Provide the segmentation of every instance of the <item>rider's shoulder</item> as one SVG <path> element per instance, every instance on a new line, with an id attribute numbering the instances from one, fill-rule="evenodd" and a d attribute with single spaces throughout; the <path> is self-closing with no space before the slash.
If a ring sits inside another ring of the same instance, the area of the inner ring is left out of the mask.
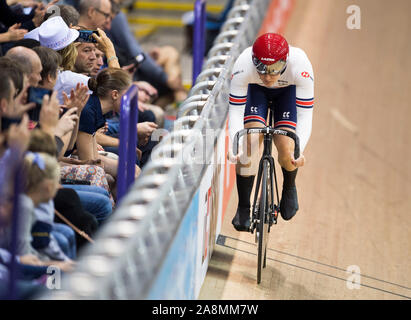
<path id="1" fill-rule="evenodd" d="M 232 74 L 232 80 L 243 82 L 244 81 L 250 81 L 250 76 L 251 78 L 254 76 L 255 70 L 254 66 L 252 62 L 252 52 L 251 54 L 252 47 L 249 47 L 244 50 L 239 56 L 236 61 L 233 67 Z"/>
<path id="2" fill-rule="evenodd" d="M 295 47 L 290 46 L 289 65 L 289 72 L 294 75 L 295 82 L 300 84 L 304 83 L 304 85 L 309 84 L 311 79 L 313 82 L 313 70 L 312 65 L 307 55 L 303 49 Z"/>
<path id="3" fill-rule="evenodd" d="M 242 53 L 238 56 L 237 61 L 246 62 L 244 61 L 251 62 L 252 62 L 252 47 L 250 46 L 243 50 Z"/>
<path id="4" fill-rule="evenodd" d="M 304 62 L 302 63 L 309 61 L 309 59 L 306 53 L 303 49 L 296 47 L 290 46 L 289 55 L 289 59 L 294 62 L 297 63 Z"/>

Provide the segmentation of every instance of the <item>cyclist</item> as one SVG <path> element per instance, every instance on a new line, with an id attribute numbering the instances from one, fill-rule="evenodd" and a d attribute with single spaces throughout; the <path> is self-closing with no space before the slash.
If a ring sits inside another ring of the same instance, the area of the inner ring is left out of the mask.
<path id="1" fill-rule="evenodd" d="M 274 135 L 274 143 L 278 151 L 278 160 L 283 172 L 283 186 L 280 207 L 281 216 L 285 220 L 290 220 L 296 213 L 299 207 L 295 182 L 298 168 L 304 165 L 305 159 L 303 152 L 311 134 L 314 97 L 314 79 L 312 66 L 307 56 L 303 50 L 289 45 L 283 36 L 273 33 L 267 33 L 258 37 L 252 46 L 243 51 L 234 64 L 230 88 L 229 105 L 229 134 L 232 142 L 236 133 L 244 128 L 257 127 L 262 127 L 266 126 L 268 107 L 272 108 L 274 115 L 274 128 L 295 132 L 300 140 L 300 155 L 299 159 L 294 159 L 294 141 L 286 136 Z M 255 176 L 251 174 L 250 162 L 246 164 L 242 163 L 241 150 L 238 156 L 234 156 L 231 147 L 227 157 L 236 164 L 236 173 L 238 197 L 238 208 L 232 222 L 236 231 L 249 231 L 250 223 L 250 198 Z M 247 149 L 249 153 L 252 146 L 261 146 L 262 141 L 247 135 Z"/>

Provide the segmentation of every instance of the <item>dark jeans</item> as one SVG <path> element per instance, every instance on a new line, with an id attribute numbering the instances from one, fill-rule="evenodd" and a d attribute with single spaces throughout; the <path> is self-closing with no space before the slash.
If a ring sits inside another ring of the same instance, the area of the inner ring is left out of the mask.
<path id="1" fill-rule="evenodd" d="M 55 238 L 58 243 L 59 246 L 66 256 L 73 260 L 76 258 L 76 247 L 75 234 L 74 230 L 70 227 L 64 224 L 56 223 L 54 223 L 52 227 L 52 231 L 51 232 L 52 234 Z"/>
<path id="2" fill-rule="evenodd" d="M 109 218 L 112 213 L 112 205 L 109 197 L 109 193 L 103 188 L 95 186 L 89 185 L 63 185 L 64 188 L 72 189 L 76 191 L 85 210 L 89 212 L 94 215 L 99 223 L 100 224 Z"/>

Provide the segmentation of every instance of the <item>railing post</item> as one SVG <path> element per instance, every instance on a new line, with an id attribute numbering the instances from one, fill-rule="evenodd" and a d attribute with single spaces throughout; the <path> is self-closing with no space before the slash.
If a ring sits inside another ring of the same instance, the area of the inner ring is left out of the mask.
<path id="1" fill-rule="evenodd" d="M 201 71 L 204 57 L 205 43 L 205 34 L 206 12 L 206 0 L 196 0 L 194 8 L 194 21 L 193 44 L 193 77 L 192 84 L 194 85 L 198 75 Z"/>
<path id="2" fill-rule="evenodd" d="M 136 160 L 137 134 L 138 112 L 138 95 L 137 93 L 131 97 L 131 104 L 130 117 L 129 122 L 130 120 L 130 126 L 128 132 L 129 132 L 128 143 L 129 146 L 127 164 L 127 189 L 132 185 L 135 179 L 135 170 Z"/>
<path id="3" fill-rule="evenodd" d="M 0 190 L 0 193 L 4 191 L 5 195 L 2 195 L 2 200 L 9 201 L 7 195 L 9 193 L 13 194 L 11 224 L 11 237 L 10 246 L 11 260 L 8 267 L 9 273 L 8 294 L 5 298 L 10 300 L 14 300 L 18 298 L 18 294 L 16 284 L 18 276 L 18 267 L 16 259 L 18 253 L 17 250 L 18 235 L 20 227 L 20 219 L 19 196 L 23 189 L 23 179 L 26 179 L 23 175 L 22 168 L 23 163 L 22 161 L 24 153 L 17 148 L 12 148 L 9 150 L 10 154 L 8 161 L 10 162 L 3 164 L 8 167 L 10 174 L 8 178 L 4 177 L 2 183 L 4 183 L 4 190 Z M 7 190 L 10 183 L 13 187 L 12 190 Z"/>
<path id="4" fill-rule="evenodd" d="M 136 85 L 132 85 L 128 91 L 123 95 L 120 110 L 120 130 L 119 153 L 118 167 L 117 184 L 117 201 L 118 203 L 127 192 L 129 187 L 134 182 L 136 158 L 137 134 L 138 110 L 138 89 Z"/>

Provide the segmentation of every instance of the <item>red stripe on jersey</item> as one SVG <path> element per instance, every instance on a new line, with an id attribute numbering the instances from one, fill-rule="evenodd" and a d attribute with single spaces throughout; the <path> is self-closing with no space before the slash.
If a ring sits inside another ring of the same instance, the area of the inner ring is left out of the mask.
<path id="1" fill-rule="evenodd" d="M 238 103 L 246 103 L 247 99 L 247 98 L 240 99 L 229 97 L 229 102 Z"/>
<path id="2" fill-rule="evenodd" d="M 258 120 L 263 122 L 266 123 L 264 118 L 263 118 L 259 116 L 246 116 L 245 118 L 244 116 L 244 121 L 254 120 Z"/>
<path id="3" fill-rule="evenodd" d="M 296 123 L 289 121 L 279 121 L 275 123 L 275 126 L 285 125 L 289 125 L 293 127 L 296 127 Z"/>
<path id="4" fill-rule="evenodd" d="M 298 105 L 307 106 L 313 106 L 314 104 L 314 100 L 310 101 L 306 101 L 298 100 L 297 98 L 296 102 Z"/>

